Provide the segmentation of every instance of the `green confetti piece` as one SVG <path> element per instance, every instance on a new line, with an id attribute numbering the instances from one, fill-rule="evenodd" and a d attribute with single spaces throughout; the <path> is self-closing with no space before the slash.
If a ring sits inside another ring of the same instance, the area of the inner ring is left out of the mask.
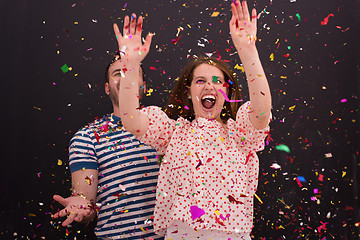
<path id="1" fill-rule="evenodd" d="M 63 72 L 64 73 L 68 72 L 69 70 L 69 68 L 67 64 L 64 64 L 61 68 L 61 69 Z"/>
<path id="2" fill-rule="evenodd" d="M 300 15 L 301 14 L 297 13 L 296 16 L 298 19 L 299 22 L 301 19 Z"/>
<path id="3" fill-rule="evenodd" d="M 212 76 L 212 82 L 215 82 L 213 83 L 217 82 L 218 78 L 217 76 Z"/>
<path id="4" fill-rule="evenodd" d="M 280 151 L 284 151 L 288 153 L 290 153 L 290 151 L 289 147 L 283 144 L 282 144 L 275 146 L 275 149 Z"/>

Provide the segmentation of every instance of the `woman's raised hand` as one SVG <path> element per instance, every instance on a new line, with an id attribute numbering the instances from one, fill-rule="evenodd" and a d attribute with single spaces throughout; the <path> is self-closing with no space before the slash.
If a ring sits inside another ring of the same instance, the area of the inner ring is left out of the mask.
<path id="1" fill-rule="evenodd" d="M 113 25 L 121 57 L 122 58 L 127 58 L 127 60 L 132 60 L 140 62 L 145 58 L 149 51 L 150 47 L 151 41 L 153 34 L 149 33 L 146 37 L 144 44 L 143 45 L 141 37 L 143 25 L 143 19 L 141 15 L 137 20 L 135 14 L 133 13 L 130 20 L 129 16 L 125 16 L 124 23 L 123 31 L 123 35 L 121 34 L 117 24 Z"/>
<path id="2" fill-rule="evenodd" d="M 255 46 L 257 27 L 257 15 L 255 7 L 252 11 L 252 15 L 250 18 L 248 7 L 246 1 L 240 2 L 240 0 L 235 0 L 231 5 L 232 17 L 229 23 L 230 30 L 233 43 L 237 49 L 239 51 L 245 48 L 251 47 Z"/>

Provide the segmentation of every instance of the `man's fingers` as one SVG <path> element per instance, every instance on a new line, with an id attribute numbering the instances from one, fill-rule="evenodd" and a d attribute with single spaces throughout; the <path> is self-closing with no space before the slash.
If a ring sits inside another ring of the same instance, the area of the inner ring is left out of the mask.
<path id="1" fill-rule="evenodd" d="M 64 206 L 65 206 L 68 204 L 68 200 L 66 199 L 65 199 L 59 195 L 55 195 L 54 194 L 53 199 L 58 202 Z"/>
<path id="2" fill-rule="evenodd" d="M 64 225 L 64 227 L 72 223 L 77 215 L 78 214 L 70 214 L 67 218 L 62 224 L 63 227 Z"/>
<path id="3" fill-rule="evenodd" d="M 66 208 L 63 209 L 57 213 L 59 217 L 63 217 L 69 214 L 71 212 Z"/>
<path id="4" fill-rule="evenodd" d="M 84 214 L 78 214 L 75 218 L 74 217 L 75 221 L 80 222 L 83 220 Z"/>
<path id="5" fill-rule="evenodd" d="M 125 16 L 124 21 L 123 32 L 124 36 L 127 35 L 131 34 L 130 33 L 130 31 L 129 33 L 130 29 L 129 16 Z"/>

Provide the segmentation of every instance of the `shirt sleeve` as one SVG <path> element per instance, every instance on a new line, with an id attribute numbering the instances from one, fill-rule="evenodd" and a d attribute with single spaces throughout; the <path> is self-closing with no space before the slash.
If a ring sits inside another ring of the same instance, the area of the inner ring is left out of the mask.
<path id="1" fill-rule="evenodd" d="M 71 173 L 83 169 L 98 169 L 98 163 L 93 140 L 89 134 L 83 129 L 78 131 L 73 137 L 70 142 L 69 151 L 69 165 Z"/>
<path id="2" fill-rule="evenodd" d="M 167 148 L 169 144 L 175 128 L 176 122 L 175 120 L 171 119 L 158 107 L 154 106 L 150 106 L 139 110 L 148 117 L 149 121 L 149 127 L 147 131 L 143 136 L 137 137 L 140 141 L 156 149 L 157 153 L 161 155 L 165 154 Z"/>
<path id="3" fill-rule="evenodd" d="M 237 146 L 243 150 L 247 156 L 253 151 L 257 152 L 263 150 L 265 146 L 264 141 L 270 130 L 269 124 L 273 114 L 270 113 L 268 124 L 264 129 L 256 129 L 252 124 L 249 117 L 250 107 L 250 101 L 248 101 L 239 108 L 236 117 L 235 127 L 234 131 L 234 135 Z"/>

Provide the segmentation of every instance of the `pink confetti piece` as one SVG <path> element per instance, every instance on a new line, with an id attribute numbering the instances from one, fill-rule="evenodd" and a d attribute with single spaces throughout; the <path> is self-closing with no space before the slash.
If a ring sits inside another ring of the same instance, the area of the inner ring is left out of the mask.
<path id="1" fill-rule="evenodd" d="M 222 94 L 227 102 L 240 102 L 244 100 L 229 100 L 229 99 L 225 92 L 220 89 L 218 90 L 221 94 L 222 92 Z"/>
<path id="2" fill-rule="evenodd" d="M 347 102 L 347 99 L 342 99 L 340 102 L 342 103 Z"/>
<path id="3" fill-rule="evenodd" d="M 188 110 L 189 110 L 189 107 L 185 105 L 184 108 Z"/>
<path id="4" fill-rule="evenodd" d="M 198 218 L 205 214 L 205 211 L 197 206 L 195 204 L 194 206 L 190 206 L 190 210 L 192 219 L 193 221 Z"/>

